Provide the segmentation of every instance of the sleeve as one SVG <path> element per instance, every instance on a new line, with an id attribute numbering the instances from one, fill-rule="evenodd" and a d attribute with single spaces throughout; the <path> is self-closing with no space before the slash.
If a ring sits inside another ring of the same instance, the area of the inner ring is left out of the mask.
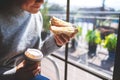
<path id="1" fill-rule="evenodd" d="M 8 70 L 3 73 L 3 75 L 14 75 L 16 72 L 16 67 L 13 68 Z"/>
<path id="2" fill-rule="evenodd" d="M 60 47 L 56 45 L 55 41 L 53 36 L 49 36 L 51 37 L 48 37 L 48 39 L 46 39 L 41 47 L 41 50 L 44 56 L 46 56 L 56 50 L 60 48 Z"/>
<path id="3" fill-rule="evenodd" d="M 42 39 L 41 39 L 41 32 L 43 27 L 43 19 L 41 13 L 39 12 L 39 19 L 40 19 L 40 21 L 36 23 L 40 23 L 40 26 L 38 27 L 38 30 L 39 30 L 38 32 L 39 32 L 39 48 L 41 50 L 44 56 L 46 56 L 49 55 L 51 53 L 56 50 L 59 49 L 60 47 L 59 47 L 56 45 L 56 42 L 55 43 L 54 36 L 53 35 L 50 36 L 45 41 L 42 41 Z M 40 27 L 41 26 L 41 27 Z"/>

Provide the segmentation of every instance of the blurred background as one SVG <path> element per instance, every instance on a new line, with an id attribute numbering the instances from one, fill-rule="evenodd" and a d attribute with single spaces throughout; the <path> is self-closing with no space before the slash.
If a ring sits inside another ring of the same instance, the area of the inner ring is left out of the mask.
<path id="1" fill-rule="evenodd" d="M 44 23 L 43 27 L 42 38 L 43 41 L 52 34 L 49 29 L 50 25 L 49 21 L 52 16 L 54 16 L 65 21 L 67 21 L 75 25 L 79 30 L 79 31 L 74 38 L 70 40 L 68 44 L 63 46 L 58 50 L 49 55 L 42 60 L 42 74 L 49 78 L 50 78 L 50 80 L 97 80 L 112 80 L 113 75 L 114 71 L 114 67 L 117 41 L 119 23 L 120 9 L 120 0 L 45 0 L 41 10 L 40 10 L 43 16 Z"/>

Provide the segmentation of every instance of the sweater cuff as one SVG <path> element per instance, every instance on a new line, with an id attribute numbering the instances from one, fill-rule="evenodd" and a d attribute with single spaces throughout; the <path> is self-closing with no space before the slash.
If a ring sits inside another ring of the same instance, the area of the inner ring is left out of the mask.
<path id="1" fill-rule="evenodd" d="M 12 75 L 16 73 L 16 67 L 13 68 L 9 70 L 4 72 L 3 75 Z"/>
<path id="2" fill-rule="evenodd" d="M 42 53 L 43 51 L 44 56 L 45 56 L 56 50 L 60 48 L 59 45 L 58 47 L 53 36 L 50 36 L 44 43 L 41 49 Z"/>

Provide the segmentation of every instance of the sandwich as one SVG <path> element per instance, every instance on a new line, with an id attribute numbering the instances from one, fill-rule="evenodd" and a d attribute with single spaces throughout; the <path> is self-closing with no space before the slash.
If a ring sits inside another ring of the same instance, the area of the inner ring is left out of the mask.
<path id="1" fill-rule="evenodd" d="M 60 35 L 61 34 L 65 34 L 69 36 L 70 37 L 71 37 L 78 32 L 78 29 L 72 24 L 68 22 L 62 20 L 55 17 L 52 17 L 50 21 L 51 27 L 50 25 L 50 29 L 56 36 L 56 34 Z"/>
<path id="2" fill-rule="evenodd" d="M 63 27 L 72 27 L 72 24 L 68 22 L 62 20 L 53 16 L 50 21 L 50 23 L 52 26 Z"/>

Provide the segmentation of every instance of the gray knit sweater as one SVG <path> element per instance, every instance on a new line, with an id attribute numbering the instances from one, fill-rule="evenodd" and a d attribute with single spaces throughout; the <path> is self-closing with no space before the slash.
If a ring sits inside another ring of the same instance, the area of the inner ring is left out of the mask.
<path id="1" fill-rule="evenodd" d="M 17 71 L 16 70 L 15 66 L 20 63 L 23 59 L 23 54 L 27 48 L 35 48 L 39 49 L 43 52 L 44 56 L 47 55 L 55 50 L 59 48 L 55 43 L 55 42 L 52 36 L 47 39 L 43 44 L 41 40 L 42 23 L 43 22 L 42 19 L 40 12 L 39 12 L 36 14 L 31 14 L 27 12 L 24 12 L 19 16 L 11 18 L 12 22 L 10 23 L 9 23 L 0 17 L 0 75 L 6 76 L 5 75 L 13 74 Z M 0 78 L 0 80 L 5 80 L 7 79 L 4 79 Z M 8 80 L 11 80 L 10 77 Z"/>

